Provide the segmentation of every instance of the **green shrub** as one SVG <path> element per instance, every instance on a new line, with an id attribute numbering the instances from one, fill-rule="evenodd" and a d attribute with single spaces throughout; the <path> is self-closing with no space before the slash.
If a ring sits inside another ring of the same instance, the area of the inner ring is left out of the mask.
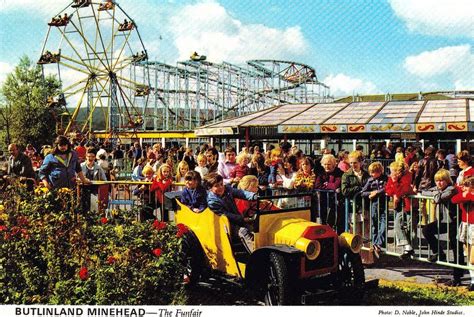
<path id="1" fill-rule="evenodd" d="M 185 303 L 183 281 L 184 269 L 181 258 L 181 238 L 184 228 L 156 221 L 142 222 L 136 221 L 136 211 L 114 211 L 111 220 L 97 214 L 81 213 L 78 209 L 75 193 L 65 190 L 51 192 L 38 189 L 32 195 L 19 186 L 9 186 L 2 196 L 0 207 L 0 302 L 4 304 L 85 304 L 160 305 Z"/>

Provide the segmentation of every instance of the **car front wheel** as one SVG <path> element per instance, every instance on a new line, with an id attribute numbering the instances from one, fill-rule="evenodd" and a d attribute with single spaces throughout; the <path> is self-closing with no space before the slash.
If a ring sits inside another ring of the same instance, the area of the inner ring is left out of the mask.
<path id="1" fill-rule="evenodd" d="M 264 301 L 266 305 L 287 305 L 291 304 L 290 283 L 287 267 L 283 256 L 275 252 L 270 252 L 268 258 L 268 265 L 266 269 L 266 273 L 264 279 Z"/>

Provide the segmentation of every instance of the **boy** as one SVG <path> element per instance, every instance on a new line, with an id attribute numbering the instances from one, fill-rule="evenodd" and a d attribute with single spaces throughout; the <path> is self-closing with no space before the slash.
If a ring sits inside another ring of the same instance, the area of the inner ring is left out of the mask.
<path id="1" fill-rule="evenodd" d="M 242 241 L 248 252 L 250 253 L 254 250 L 253 240 L 253 236 L 248 227 L 252 220 L 248 217 L 244 217 L 239 212 L 235 203 L 234 198 L 238 198 L 248 200 L 257 200 L 257 194 L 255 193 L 233 188 L 229 185 L 225 186 L 223 181 L 223 177 L 216 173 L 210 173 L 205 179 L 209 191 L 207 197 L 207 202 L 209 207 L 214 213 L 227 216 L 232 227 L 231 231 L 234 236 L 237 230 L 237 235 Z"/>
<path id="2" fill-rule="evenodd" d="M 361 193 L 362 197 L 370 199 L 370 207 L 372 223 L 372 238 L 374 253 L 374 255 L 378 258 L 385 240 L 386 216 L 386 212 L 385 207 L 386 203 L 385 194 L 385 188 L 387 181 L 387 176 L 383 174 L 384 168 L 380 162 L 375 162 L 370 164 L 368 169 L 370 177 L 362 189 Z"/>

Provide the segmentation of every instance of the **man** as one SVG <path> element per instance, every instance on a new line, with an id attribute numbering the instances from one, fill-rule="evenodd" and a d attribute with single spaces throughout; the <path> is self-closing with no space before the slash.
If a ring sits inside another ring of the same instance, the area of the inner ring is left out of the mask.
<path id="1" fill-rule="evenodd" d="M 224 184 L 229 184 L 231 179 L 230 174 L 237 165 L 236 162 L 236 152 L 234 148 L 230 146 L 226 148 L 225 153 L 225 157 L 224 161 L 220 161 L 219 163 L 218 170 L 218 174 L 222 176 L 223 178 Z"/>
<path id="2" fill-rule="evenodd" d="M 19 177 L 20 181 L 26 183 L 28 191 L 32 191 L 34 186 L 35 173 L 33 169 L 31 159 L 26 155 L 20 151 L 17 144 L 11 143 L 8 148 L 10 155 L 8 162 L 7 175 L 12 178 Z"/>

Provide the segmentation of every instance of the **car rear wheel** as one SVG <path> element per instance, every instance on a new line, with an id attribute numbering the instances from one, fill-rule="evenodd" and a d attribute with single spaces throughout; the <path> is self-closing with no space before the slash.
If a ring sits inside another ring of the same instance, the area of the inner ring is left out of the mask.
<path id="1" fill-rule="evenodd" d="M 289 284 L 290 284 L 288 272 L 286 264 L 283 256 L 275 252 L 270 252 L 268 258 L 268 265 L 266 270 L 263 293 L 264 291 L 264 301 L 266 305 L 287 305 L 291 304 L 291 300 L 290 289 Z"/>

